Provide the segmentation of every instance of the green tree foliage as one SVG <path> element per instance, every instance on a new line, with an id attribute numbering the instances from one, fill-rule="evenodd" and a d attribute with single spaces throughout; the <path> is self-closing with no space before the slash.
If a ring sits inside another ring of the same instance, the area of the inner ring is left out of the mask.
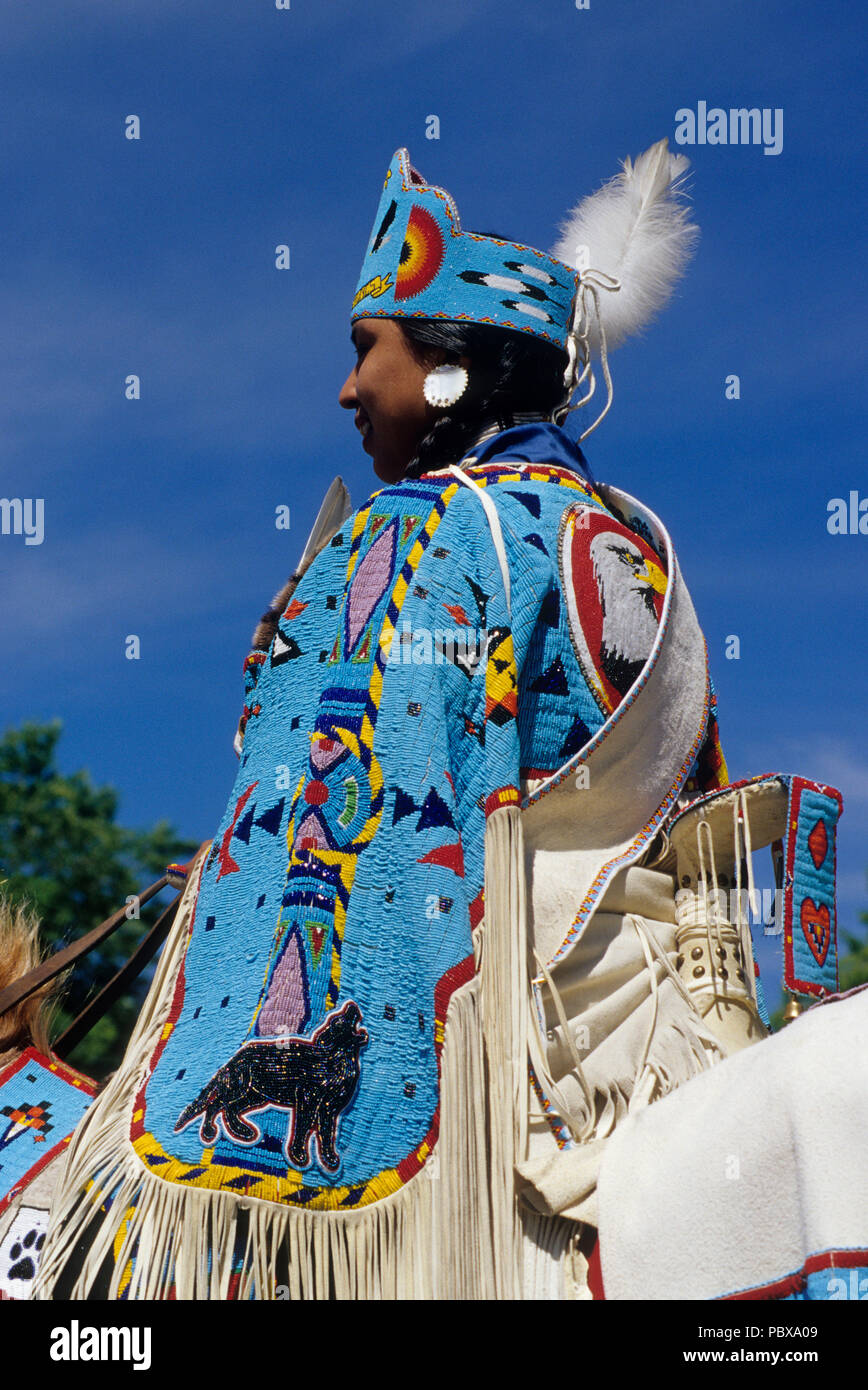
<path id="1" fill-rule="evenodd" d="M 859 936 L 844 931 L 844 940 L 849 951 L 841 958 L 839 970 L 840 988 L 843 992 L 868 981 L 868 934 Z M 863 926 L 868 927 L 868 912 L 864 912 L 859 916 Z"/>
<path id="2" fill-rule="evenodd" d="M 111 786 L 96 787 L 85 770 L 66 775 L 57 768 L 56 752 L 63 725 L 58 720 L 48 724 L 27 723 L 6 733 L 0 742 L 0 880 L 4 894 L 13 902 L 29 902 L 41 919 L 43 939 L 52 951 L 79 937 L 124 905 L 126 899 L 161 876 L 169 862 L 189 859 L 197 843 L 182 839 L 166 820 L 145 831 L 125 829 L 116 823 L 118 794 Z M 171 897 L 168 889 L 141 910 L 141 919 L 125 922 L 102 946 L 80 960 L 69 978 L 53 1032 L 56 1037 L 125 960 Z M 69 1062 L 99 1079 L 118 1065 L 142 1000 L 145 984 L 141 983 L 121 999 L 69 1056 Z"/>

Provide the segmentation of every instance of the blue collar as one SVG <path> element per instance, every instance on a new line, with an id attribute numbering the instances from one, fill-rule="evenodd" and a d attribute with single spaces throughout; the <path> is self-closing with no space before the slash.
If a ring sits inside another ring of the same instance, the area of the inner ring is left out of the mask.
<path id="1" fill-rule="evenodd" d="M 596 487 L 587 461 L 578 443 L 571 439 L 561 427 L 549 421 L 534 421 L 520 424 L 506 429 L 485 440 L 482 444 L 467 451 L 462 460 L 472 457 L 479 463 L 496 461 L 500 457 L 533 463 L 545 463 L 566 468 L 584 475 Z"/>

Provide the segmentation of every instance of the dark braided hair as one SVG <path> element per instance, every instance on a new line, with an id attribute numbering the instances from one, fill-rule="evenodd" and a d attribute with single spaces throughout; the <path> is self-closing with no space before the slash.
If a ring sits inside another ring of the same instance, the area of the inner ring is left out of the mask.
<path id="1" fill-rule="evenodd" d="M 404 476 L 411 478 L 458 460 L 487 427 L 509 428 L 515 412 L 535 412 L 548 418 L 565 397 L 563 378 L 568 356 L 561 348 L 528 333 L 485 324 L 396 318 L 414 356 L 425 366 L 431 361 L 431 349 L 444 349 L 447 363 L 457 363 L 462 355 L 470 359 L 469 384 L 461 398 L 440 417 L 422 441 Z"/>

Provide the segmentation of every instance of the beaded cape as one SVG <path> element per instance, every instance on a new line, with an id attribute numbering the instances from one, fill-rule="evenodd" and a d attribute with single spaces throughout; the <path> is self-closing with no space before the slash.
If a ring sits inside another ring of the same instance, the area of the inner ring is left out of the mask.
<path id="1" fill-rule="evenodd" d="M 521 777 L 555 770 L 601 726 L 605 712 L 569 641 L 567 608 L 559 602 L 556 545 L 561 516 L 577 500 L 612 520 L 588 485 L 568 470 L 544 465 L 521 472 L 491 462 L 470 473 L 479 485 L 496 490 L 513 575 L 513 623 L 507 616 L 498 565 L 476 499 L 449 476 L 432 476 L 383 490 L 344 525 L 298 587 L 268 653 L 254 653 L 246 665 L 248 719 L 238 777 L 201 875 L 190 937 L 165 1033 L 135 1109 L 130 1137 L 141 1160 L 166 1181 L 223 1189 L 310 1208 L 366 1205 L 395 1190 L 421 1169 L 437 1140 L 439 1055 L 450 994 L 473 973 L 472 931 L 483 911 L 483 844 L 487 812 L 518 800 Z M 231 1121 L 258 1081 L 242 1074 L 243 1049 L 267 1039 L 262 1065 L 280 1070 L 296 1039 L 322 1038 L 352 1005 L 355 1025 L 318 1066 L 310 1127 L 304 1106 L 288 1127 L 288 1100 Z M 238 1076 L 224 1076 L 209 1109 L 195 1102 L 233 1056 Z"/>
<path id="2" fill-rule="evenodd" d="M 519 809 L 597 743 L 625 707 L 633 728 L 638 690 L 680 689 L 652 654 L 672 578 L 660 534 L 641 516 L 621 511 L 581 476 L 579 452 L 557 426 L 536 425 L 506 432 L 464 465 L 470 488 L 447 470 L 381 490 L 345 523 L 299 582 L 267 652 L 253 652 L 245 664 L 245 731 L 237 778 L 210 849 L 198 865 L 123 1066 L 78 1134 L 57 1208 L 75 1214 L 48 1255 L 47 1288 L 99 1202 L 106 1224 L 71 1295 L 82 1296 L 114 1250 L 110 1297 L 269 1297 L 279 1277 L 276 1251 L 293 1251 L 286 1276 L 295 1296 L 327 1297 L 332 1277 L 339 1296 L 508 1296 L 513 1285 L 513 1168 L 524 1122 L 513 1077 L 527 1076 L 523 861 Z M 704 647 L 696 630 L 692 703 L 675 755 L 666 754 L 658 785 L 615 837 L 626 852 L 691 781 L 706 789 L 727 779 L 708 699 Z M 507 597 L 501 559 L 477 490 L 494 500 L 511 584 Z M 588 904 L 598 898 L 604 876 L 588 868 Z M 581 929 L 566 919 L 549 955 Z M 431 1241 L 453 1244 L 449 1262 L 436 1260 Z M 311 1255 L 325 1239 L 329 1258 Z"/>

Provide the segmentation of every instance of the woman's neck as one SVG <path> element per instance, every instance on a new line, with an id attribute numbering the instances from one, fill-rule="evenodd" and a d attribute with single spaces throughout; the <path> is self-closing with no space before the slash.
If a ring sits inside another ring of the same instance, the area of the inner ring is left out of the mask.
<path id="1" fill-rule="evenodd" d="M 465 452 L 470 452 L 494 436 L 518 425 L 533 422 L 551 422 L 551 416 L 540 412 L 527 412 L 515 411 L 502 418 L 483 426 L 477 436 L 468 443 Z"/>
<path id="2" fill-rule="evenodd" d="M 478 432 L 472 433 L 468 430 L 452 453 L 451 461 L 455 462 L 473 452 L 495 436 L 519 425 L 535 422 L 552 423 L 551 415 L 541 411 L 509 411 L 497 416 L 483 417 L 478 423 Z M 432 460 L 423 464 L 418 455 L 409 464 L 403 476 L 406 480 L 418 477 L 423 472 L 438 472 L 448 465 L 449 461 Z"/>

